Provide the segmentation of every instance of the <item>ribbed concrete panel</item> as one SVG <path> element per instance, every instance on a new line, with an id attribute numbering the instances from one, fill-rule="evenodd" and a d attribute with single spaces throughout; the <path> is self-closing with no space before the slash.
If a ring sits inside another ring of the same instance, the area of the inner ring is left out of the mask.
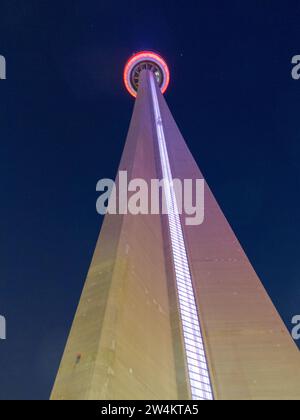
<path id="1" fill-rule="evenodd" d="M 122 216 L 106 215 L 83 292 L 51 396 L 52 399 L 174 399 L 178 397 L 171 327 L 161 219 L 159 215 L 126 215 Z M 141 84 L 119 170 L 127 170 L 129 178 L 157 179 L 154 145 L 151 104 L 146 78 Z M 78 361 L 78 354 L 82 355 Z"/>
<path id="2" fill-rule="evenodd" d="M 205 184 L 205 222 L 198 226 L 186 226 L 182 219 L 191 270 L 196 293 L 200 318 L 205 337 L 206 347 L 216 399 L 300 399 L 300 358 L 299 351 L 260 281 L 215 199 L 207 184 Z M 186 144 L 168 108 L 164 98 L 157 88 L 166 136 L 168 151 L 174 177 L 181 179 L 194 179 L 203 177 Z M 205 139 L 199 135 L 199 140 L 205 148 Z"/>

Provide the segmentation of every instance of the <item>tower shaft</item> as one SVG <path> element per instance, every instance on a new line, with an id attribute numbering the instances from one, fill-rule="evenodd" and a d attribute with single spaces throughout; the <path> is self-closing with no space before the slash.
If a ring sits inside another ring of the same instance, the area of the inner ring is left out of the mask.
<path id="1" fill-rule="evenodd" d="M 205 183 L 205 221 L 199 226 L 187 226 L 181 216 L 163 215 L 106 215 L 52 393 L 51 399 L 212 399 L 299 399 L 300 379 L 299 352 L 263 287 L 207 185 Z M 146 70 L 140 76 L 137 98 L 119 170 L 128 172 L 128 179 L 143 178 L 150 184 L 151 179 L 171 178 L 186 179 L 203 179 L 202 175 L 179 131 L 153 76 Z M 171 186 L 165 200 L 172 210 L 176 205 Z"/>

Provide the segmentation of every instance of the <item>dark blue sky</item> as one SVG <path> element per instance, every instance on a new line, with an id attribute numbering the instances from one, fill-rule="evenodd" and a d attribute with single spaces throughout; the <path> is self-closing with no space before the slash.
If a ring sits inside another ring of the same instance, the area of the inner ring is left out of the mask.
<path id="1" fill-rule="evenodd" d="M 300 133 L 299 116 L 300 82 L 291 79 L 291 57 L 300 53 L 300 1 L 258 0 L 147 2 L 102 2 L 98 0 L 80 1 L 1 0 L 0 13 L 0 53 L 7 58 L 7 81 L 0 81 L 0 168 L 2 199 L 0 219 L 1 290 L 0 295 L 0 313 L 7 317 L 8 339 L 0 342 L 0 399 L 48 399 L 102 220 L 95 210 L 97 180 L 105 177 L 114 178 L 124 144 L 133 104 L 122 83 L 123 65 L 132 52 L 142 49 L 156 49 L 167 59 L 171 72 L 171 84 L 165 97 L 189 146 L 222 208 L 289 329 L 292 316 L 300 313 L 300 197 Z"/>

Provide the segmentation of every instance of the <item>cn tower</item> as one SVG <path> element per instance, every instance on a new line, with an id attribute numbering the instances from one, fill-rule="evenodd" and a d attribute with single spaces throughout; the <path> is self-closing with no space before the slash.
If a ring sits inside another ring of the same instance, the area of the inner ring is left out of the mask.
<path id="1" fill-rule="evenodd" d="M 168 187 L 164 191 L 167 214 L 106 214 L 52 392 L 51 400 L 225 400 L 300 399 L 300 353 L 205 181 L 205 219 L 200 225 L 187 225 L 178 210 L 178 204 L 172 180 L 204 179 L 168 108 L 164 95 L 170 83 L 170 72 L 166 62 L 157 52 L 141 51 L 130 57 L 126 64 L 123 77 L 126 89 L 134 99 L 134 109 L 118 173 L 126 170 L 129 179 L 139 178 L 151 183 L 151 179 L 164 179 Z M 191 109 L 191 118 L 201 118 L 196 109 Z M 199 134 L 199 140 L 205 148 L 205 139 Z"/>

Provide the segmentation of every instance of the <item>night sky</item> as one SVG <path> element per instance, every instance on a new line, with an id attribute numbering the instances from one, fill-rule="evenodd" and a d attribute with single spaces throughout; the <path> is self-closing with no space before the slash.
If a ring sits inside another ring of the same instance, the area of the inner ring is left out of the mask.
<path id="1" fill-rule="evenodd" d="M 0 0 L 0 53 L 7 59 L 7 81 L 0 81 L 0 174 L 2 195 L 0 221 L 0 314 L 7 318 L 7 341 L 0 341 L 0 399 L 48 399 L 89 265 L 102 220 L 95 210 L 97 181 L 102 178 L 114 178 L 123 148 L 134 102 L 125 90 L 122 80 L 123 66 L 133 52 L 143 49 L 155 49 L 167 59 L 171 73 L 171 81 L 166 98 L 181 131 L 224 212 L 290 331 L 292 316 L 300 313 L 300 197 L 300 129 L 299 118 L 300 82 L 291 78 L 291 58 L 300 53 L 300 1 L 257 0 L 146 2 L 88 1 Z"/>

